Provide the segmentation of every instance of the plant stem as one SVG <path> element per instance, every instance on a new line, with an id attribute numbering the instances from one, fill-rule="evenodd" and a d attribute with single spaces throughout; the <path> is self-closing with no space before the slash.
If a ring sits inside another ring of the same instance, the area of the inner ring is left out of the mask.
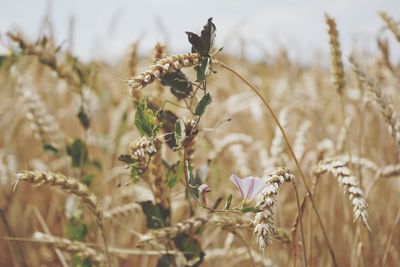
<path id="1" fill-rule="evenodd" d="M 300 228 L 301 241 L 302 245 L 303 264 L 303 267 L 306 267 L 307 265 L 307 256 L 305 242 L 304 234 L 303 230 L 302 215 L 303 215 L 301 210 L 300 205 L 299 196 L 297 188 L 295 181 L 292 182 L 294 188 L 296 197 L 296 201 L 298 212 Z"/>
<path id="2" fill-rule="evenodd" d="M 339 94 L 339 98 L 341 109 L 343 124 L 344 127 L 346 132 L 347 145 L 349 158 L 349 164 L 351 167 L 352 163 L 352 160 L 351 145 L 349 128 L 346 122 L 345 110 L 344 103 L 344 99 L 343 94 Z"/>
<path id="3" fill-rule="evenodd" d="M 283 136 L 288 148 L 291 155 L 294 161 L 299 173 L 303 184 L 308 194 L 314 211 L 316 215 L 323 234 L 325 239 L 335 267 L 338 266 L 335 255 L 333 249 L 331 245 L 325 229 L 323 225 L 321 217 L 317 209 L 317 207 L 310 189 L 307 183 L 304 175 L 302 171 L 298 160 L 294 153 L 293 149 L 284 130 L 279 121 L 275 113 L 270 105 L 267 101 L 261 94 L 256 87 L 232 68 L 228 66 L 220 61 L 215 60 L 214 63 L 219 64 L 223 68 L 230 71 L 240 79 L 253 90 L 253 91 L 260 99 L 268 110 Z"/>

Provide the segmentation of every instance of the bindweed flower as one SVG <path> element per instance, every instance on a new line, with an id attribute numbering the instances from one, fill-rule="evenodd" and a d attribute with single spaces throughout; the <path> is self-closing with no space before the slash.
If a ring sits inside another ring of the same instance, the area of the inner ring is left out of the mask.
<path id="1" fill-rule="evenodd" d="M 260 178 L 251 176 L 242 179 L 237 176 L 233 174 L 232 174 L 230 178 L 231 182 L 235 184 L 238 188 L 243 198 L 243 202 L 244 204 L 248 202 L 249 202 L 265 188 L 267 184 Z"/>
<path id="2" fill-rule="evenodd" d="M 198 189 L 200 194 L 200 201 L 201 205 L 206 206 L 207 203 L 206 198 L 206 194 L 209 192 L 211 192 L 211 190 L 207 184 L 204 184 L 200 185 Z"/>

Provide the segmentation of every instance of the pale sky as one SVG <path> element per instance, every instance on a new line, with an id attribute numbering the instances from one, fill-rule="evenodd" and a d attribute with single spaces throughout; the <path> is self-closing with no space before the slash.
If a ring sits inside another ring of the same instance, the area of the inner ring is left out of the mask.
<path id="1" fill-rule="evenodd" d="M 213 17 L 217 28 L 217 45 L 233 53 L 238 51 L 240 39 L 246 40 L 246 55 L 254 59 L 265 59 L 263 50 L 273 54 L 279 46 L 288 47 L 290 58 L 308 61 L 317 51 L 326 56 L 328 49 L 326 29 L 324 22 L 324 11 L 330 14 L 337 20 L 344 56 L 349 55 L 352 48 L 376 50 L 375 37 L 384 24 L 378 16 L 376 11 L 383 10 L 400 20 L 400 0 L 394 0 L 273 0 L 198 0 L 194 1 L 184 0 L 143 0 L 139 1 L 119 0 L 110 1 L 106 0 L 53 0 L 50 10 L 51 18 L 54 24 L 56 40 L 60 43 L 68 39 L 68 26 L 72 16 L 75 22 L 74 41 L 74 52 L 85 59 L 98 58 L 109 60 L 121 56 L 131 43 L 141 37 L 140 52 L 147 53 L 157 41 L 167 42 L 173 53 L 190 51 L 185 31 L 199 32 L 209 17 Z M 19 29 L 32 39 L 37 38 L 42 20 L 48 5 L 48 0 L 0 0 L 0 34 L 13 29 Z M 400 47 L 392 35 L 385 31 L 384 35 L 391 41 L 391 48 L 397 57 Z"/>

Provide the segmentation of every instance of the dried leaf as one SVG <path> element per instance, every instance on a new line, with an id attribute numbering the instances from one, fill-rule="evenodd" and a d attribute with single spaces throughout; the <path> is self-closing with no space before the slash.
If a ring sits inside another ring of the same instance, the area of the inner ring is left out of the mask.
<path id="1" fill-rule="evenodd" d="M 190 263 L 190 265 L 185 265 L 188 266 L 198 267 L 203 261 L 205 254 L 202 250 L 201 247 L 200 242 L 191 236 L 185 233 L 184 233 L 177 235 L 174 239 L 174 243 L 177 249 L 179 249 Z"/>
<path id="2" fill-rule="evenodd" d="M 168 225 L 169 223 L 170 214 L 170 210 L 165 208 L 160 204 L 155 204 L 151 201 L 142 201 L 144 202 L 139 202 L 139 203 L 142 207 L 144 213 L 146 217 L 146 224 L 148 228 L 152 229 L 156 229 L 164 227 Z"/>
<path id="3" fill-rule="evenodd" d="M 81 105 L 79 113 L 77 114 L 77 118 L 78 117 L 81 124 L 84 128 L 84 129 L 88 129 L 90 126 L 90 119 L 89 117 L 82 106 Z"/>
<path id="4" fill-rule="evenodd" d="M 186 98 L 189 96 L 193 89 L 192 85 L 189 81 L 184 73 L 180 70 L 178 70 L 178 71 L 170 73 L 168 73 L 161 78 L 161 84 L 165 86 L 169 86 L 172 94 L 179 100 Z"/>
<path id="5" fill-rule="evenodd" d="M 83 166 L 87 163 L 88 159 L 88 151 L 86 145 L 82 140 L 78 138 L 73 141 L 72 144 L 67 145 L 67 149 L 66 150 L 68 155 L 71 157 L 72 161 L 72 166 L 78 168 Z"/>
<path id="6" fill-rule="evenodd" d="M 214 42 L 216 35 L 216 27 L 212 22 L 212 18 L 209 18 L 207 23 L 204 27 L 201 33 L 201 38 L 203 46 L 204 51 L 208 54 L 213 47 L 214 46 Z"/>

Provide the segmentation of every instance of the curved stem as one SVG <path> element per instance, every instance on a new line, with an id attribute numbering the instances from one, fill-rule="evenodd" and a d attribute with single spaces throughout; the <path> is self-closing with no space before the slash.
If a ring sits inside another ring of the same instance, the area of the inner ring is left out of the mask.
<path id="1" fill-rule="evenodd" d="M 105 232 L 105 229 L 103 224 L 101 221 L 100 231 L 101 229 L 101 234 L 104 244 L 105 248 L 105 252 L 107 260 L 107 266 L 110 267 L 111 267 L 111 261 L 110 257 L 109 248 Z"/>
<path id="2" fill-rule="evenodd" d="M 302 171 L 298 160 L 295 154 L 286 134 L 275 113 L 270 105 L 267 101 L 261 94 L 256 87 L 232 68 L 225 64 L 220 61 L 214 60 L 214 64 L 215 63 L 219 65 L 223 68 L 230 71 L 240 79 L 247 85 L 251 88 L 254 93 L 258 96 L 268 110 L 279 129 L 286 143 L 290 153 L 295 163 L 297 169 L 299 173 L 303 184 L 309 196 L 312 206 L 317 218 L 325 239 L 335 267 L 338 267 L 337 263 L 336 258 L 325 229 L 323 225 L 321 217 L 317 209 L 313 196 L 309 187 L 306 181 L 305 176 Z"/>
<path id="3" fill-rule="evenodd" d="M 295 181 L 292 182 L 295 191 L 296 201 L 298 213 L 299 222 L 300 226 L 300 231 L 302 247 L 303 259 L 303 266 L 306 267 L 307 265 L 307 256 L 305 242 L 304 234 L 303 229 L 302 217 L 303 215 L 300 206 L 299 196 L 297 188 Z"/>

